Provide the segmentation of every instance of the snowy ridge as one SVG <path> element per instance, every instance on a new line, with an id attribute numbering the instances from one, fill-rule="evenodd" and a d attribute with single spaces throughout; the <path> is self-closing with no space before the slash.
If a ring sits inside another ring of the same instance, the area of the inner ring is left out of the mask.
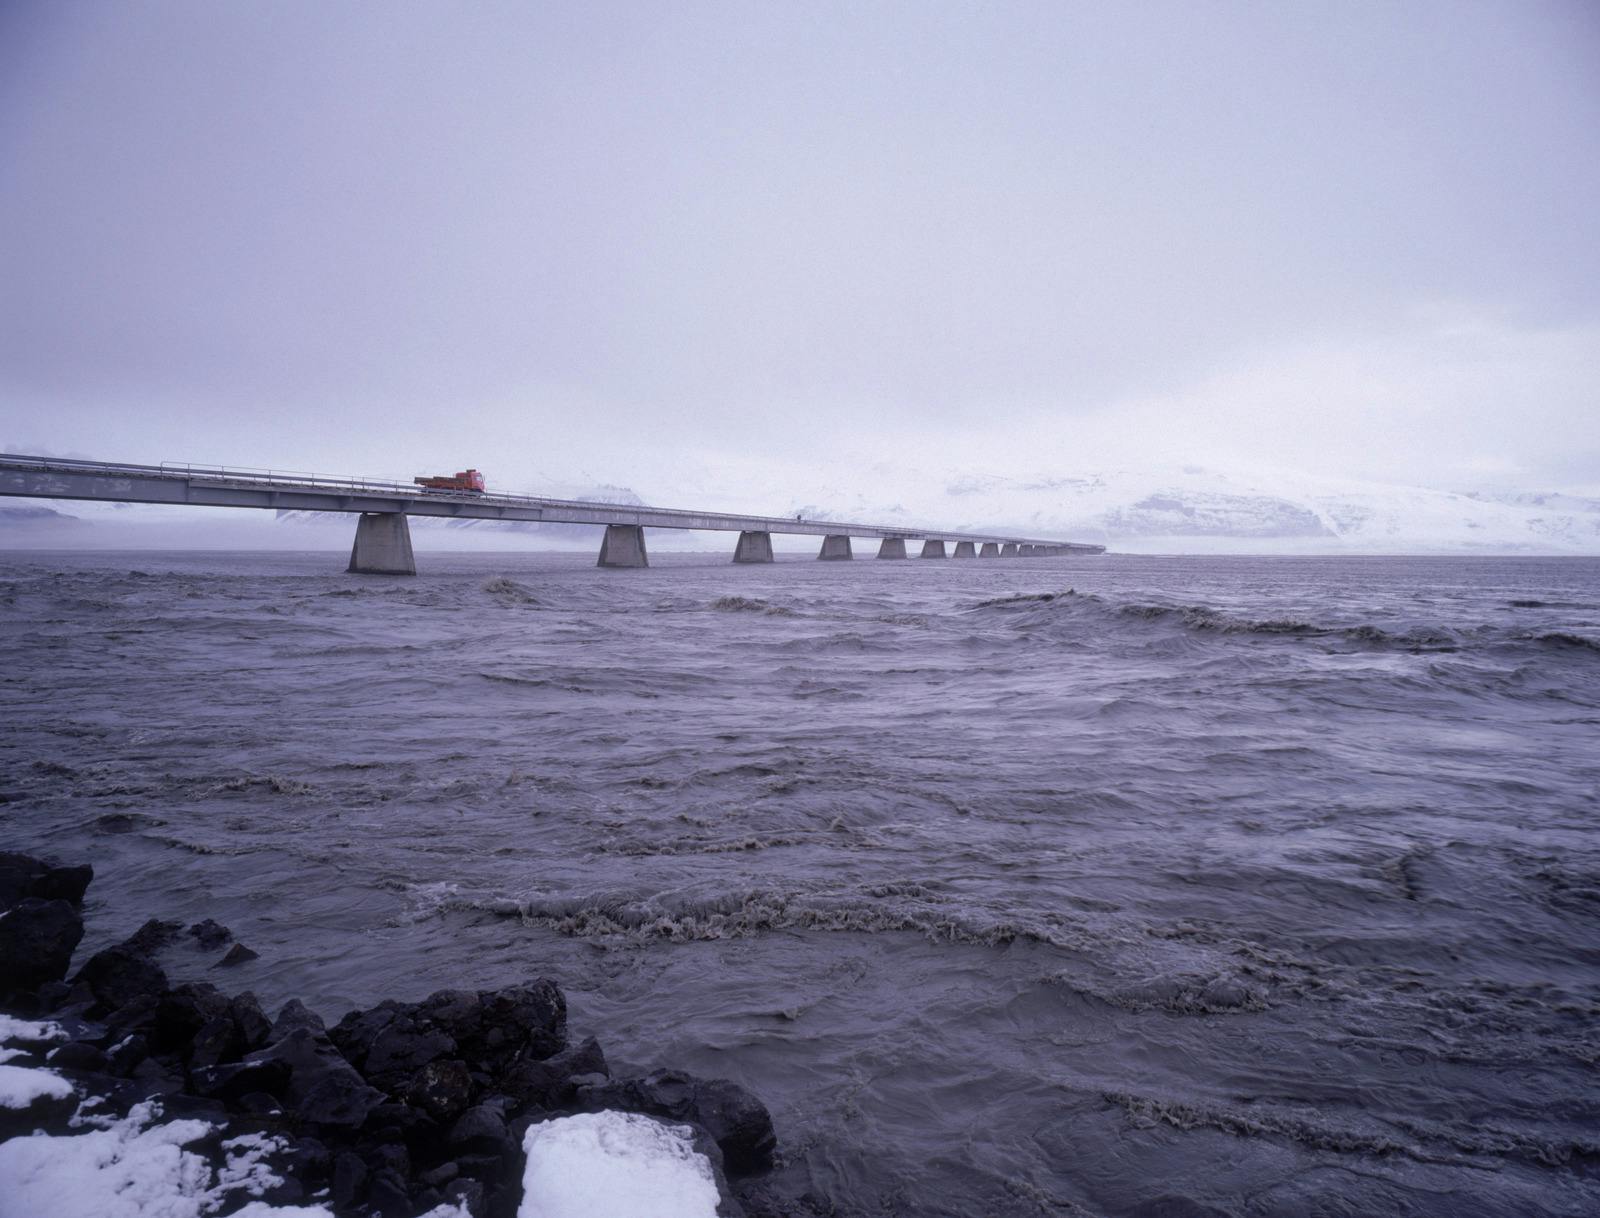
<path id="1" fill-rule="evenodd" d="M 1012 529 L 1102 543 L 1123 551 L 1318 553 L 1600 553 L 1600 497 L 1566 493 L 1465 493 L 1313 476 L 1291 471 L 1237 472 L 1189 466 L 1007 476 L 958 472 L 926 475 L 880 465 L 828 489 L 813 489 L 807 515 L 914 521 L 938 520 L 955 529 Z M 852 485 L 878 488 L 869 495 L 845 490 Z"/>

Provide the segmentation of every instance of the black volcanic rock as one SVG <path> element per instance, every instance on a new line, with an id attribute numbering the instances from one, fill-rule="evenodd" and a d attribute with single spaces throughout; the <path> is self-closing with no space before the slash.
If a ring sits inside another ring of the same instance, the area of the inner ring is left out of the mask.
<path id="1" fill-rule="evenodd" d="M 33 886 L 33 895 L 45 900 L 58 899 L 65 900 L 75 905 L 81 905 L 87 888 L 93 877 L 93 868 L 86 864 L 73 866 L 48 868 L 43 877 L 36 880 Z"/>
<path id="2" fill-rule="evenodd" d="M 343 1152 L 334 1157 L 332 1165 L 332 1182 L 331 1191 L 334 1205 L 341 1210 L 347 1210 L 363 1197 L 368 1173 L 368 1169 L 360 1157 L 351 1152 Z"/>
<path id="3" fill-rule="evenodd" d="M 104 1023 L 105 1030 L 104 1041 L 114 1044 L 136 1033 L 147 1040 L 154 1037 L 157 1017 L 160 1006 L 160 995 L 153 993 L 140 993 L 107 1016 Z"/>
<path id="4" fill-rule="evenodd" d="M 271 1031 L 271 1039 L 278 1042 L 297 1030 L 307 1030 L 319 1037 L 326 1036 L 326 1027 L 321 1017 L 311 1011 L 298 999 L 292 999 L 282 1007 L 273 1023 Z"/>
<path id="5" fill-rule="evenodd" d="M 133 1070 L 128 1077 L 140 1086 L 145 1097 L 183 1092 L 185 1080 L 161 1061 L 151 1057 L 145 1057 Z"/>
<path id="6" fill-rule="evenodd" d="M 148 1057 L 149 1051 L 148 1041 L 142 1034 L 132 1033 L 117 1040 L 106 1052 L 107 1066 L 111 1073 L 124 1078 L 131 1076 L 136 1068 Z"/>
<path id="7" fill-rule="evenodd" d="M 570 1105 L 574 1100 L 580 1079 L 591 1083 L 597 1075 L 602 1081 L 610 1072 L 599 1042 L 592 1037 L 549 1058 L 538 1060 L 526 1059 L 515 1062 L 497 1080 L 500 1087 L 520 1105 L 539 1110 L 552 1110 Z"/>
<path id="8" fill-rule="evenodd" d="M 246 1056 L 246 1063 L 281 1062 L 290 1070 L 284 1099 L 299 1120 L 312 1125 L 357 1128 L 362 1125 L 370 1111 L 384 1100 L 382 1093 L 368 1086 L 325 1035 L 312 1029 L 312 1019 L 318 1028 L 322 1022 L 295 1001 L 286 1008 L 274 1026 L 274 1042 Z M 279 1029 L 288 1026 L 288 1034 L 278 1038 Z"/>
<path id="9" fill-rule="evenodd" d="M 550 1056 L 565 1046 L 566 1004 L 559 987 L 550 979 L 540 979 L 495 991 L 440 991 L 417 1005 L 417 1015 L 456 1039 L 464 1059 L 488 1067 L 503 1065 L 519 1055 L 540 1058 Z"/>
<path id="10" fill-rule="evenodd" d="M 67 900 L 25 897 L 0 914 L 0 991 L 7 995 L 20 994 L 63 979 L 66 975 L 72 955 L 84 933 L 82 916 Z"/>
<path id="11" fill-rule="evenodd" d="M 502 1114 L 490 1105 L 478 1105 L 465 1111 L 451 1127 L 448 1138 L 452 1150 L 461 1154 L 509 1154 L 513 1148 Z"/>
<path id="12" fill-rule="evenodd" d="M 692 1123 L 707 1131 L 721 1150 L 729 1172 L 735 1174 L 762 1170 L 769 1166 L 776 1141 L 770 1116 L 764 1105 L 749 1091 L 728 1079 L 703 1080 L 678 1071 L 662 1070 L 641 1078 L 621 1080 L 581 1089 L 580 1100 L 588 1110 L 615 1109 Z"/>
<path id="13" fill-rule="evenodd" d="M 52 1069 L 99 1074 L 105 1073 L 108 1068 L 108 1058 L 101 1049 L 85 1041 L 70 1041 L 49 1052 L 47 1062 Z"/>
<path id="14" fill-rule="evenodd" d="M 474 1089 L 469 1070 L 464 1062 L 452 1059 L 430 1063 L 418 1072 L 405 1094 L 406 1101 L 422 1110 L 441 1123 L 452 1122 L 471 1105 Z"/>
<path id="15" fill-rule="evenodd" d="M 9 852 L 0 852 L 0 912 L 9 909 L 28 897 L 44 900 L 64 900 L 74 905 L 81 904 L 85 891 L 93 876 L 93 868 L 87 865 L 57 867 L 30 856 Z"/>
<path id="16" fill-rule="evenodd" d="M 271 1039 L 272 1025 L 265 1015 L 255 995 L 248 990 L 235 996 L 230 1003 L 230 1013 L 240 1036 L 245 1052 L 264 1046 Z"/>
<path id="17" fill-rule="evenodd" d="M 169 988 L 166 973 L 148 958 L 148 954 L 131 948 L 126 944 L 120 944 L 95 953 L 79 971 L 74 981 L 85 981 L 92 991 L 98 1006 L 109 1011 L 115 1011 L 142 997 L 158 998 Z"/>
<path id="18" fill-rule="evenodd" d="M 403 1019 L 385 1030 L 376 1039 L 367 1060 L 367 1076 L 380 1086 L 389 1081 L 396 1085 L 414 1076 L 423 1066 L 441 1058 L 455 1055 L 457 1044 L 447 1033 Z"/>
<path id="19" fill-rule="evenodd" d="M 213 967 L 232 967 L 260 957 L 258 953 L 241 943 L 235 942 L 225 954 Z"/>
<path id="20" fill-rule="evenodd" d="M 225 1013 L 218 1017 L 211 1019 L 194 1033 L 190 1048 L 188 1058 L 191 1069 L 217 1065 L 238 1058 L 244 1051 L 243 1040 L 230 1013 Z"/>
<path id="21" fill-rule="evenodd" d="M 388 1101 L 372 1109 L 361 1132 L 362 1139 L 369 1144 L 402 1144 L 417 1155 L 420 1160 L 434 1161 L 444 1144 L 443 1131 L 439 1122 L 422 1109 L 401 1101 Z"/>
<path id="22" fill-rule="evenodd" d="M 441 990 L 419 1003 L 384 1002 L 370 1009 L 348 1013 L 328 1035 L 370 1083 L 395 1095 L 418 1095 L 418 1102 L 437 1120 L 451 1121 L 470 1103 L 474 1092 L 488 1086 L 518 1062 L 548 1058 L 564 1049 L 566 1036 L 566 1004 L 559 988 L 546 978 L 495 991 Z M 440 1064 L 455 1061 L 461 1069 Z"/>
<path id="23" fill-rule="evenodd" d="M 404 1178 L 391 1168 L 373 1173 L 367 1187 L 369 1213 L 375 1216 L 402 1218 L 413 1213 L 415 1208 Z"/>
<path id="24" fill-rule="evenodd" d="M 181 922 L 153 918 L 148 920 L 136 931 L 123 942 L 123 946 L 136 953 L 148 956 L 152 955 L 170 943 L 184 929 Z"/>
<path id="25" fill-rule="evenodd" d="M 214 950 L 233 939 L 232 931 L 209 918 L 188 927 L 187 934 L 196 940 L 197 946 L 205 950 Z"/>
<path id="26" fill-rule="evenodd" d="M 158 1000 L 155 1037 L 153 1042 L 159 1051 L 188 1048 L 197 1033 L 206 1025 L 221 1021 L 232 1027 L 230 999 L 208 983 L 185 983 L 168 990 Z"/>
<path id="27" fill-rule="evenodd" d="M 286 1093 L 291 1073 L 289 1063 L 273 1059 L 194 1067 L 190 1073 L 191 1084 L 200 1095 L 218 1098 L 231 1102 L 241 1102 L 249 1095 L 264 1095 L 278 1101 Z"/>
<path id="28" fill-rule="evenodd" d="M 370 1171 L 376 1174 L 382 1171 L 392 1171 L 403 1177 L 409 1177 L 412 1169 L 411 1157 L 407 1148 L 403 1141 L 392 1139 L 385 1139 L 369 1145 L 364 1153 L 364 1159 Z"/>
<path id="29" fill-rule="evenodd" d="M 485 1188 L 479 1180 L 465 1177 L 458 1177 L 445 1185 L 441 1191 L 446 1204 L 464 1206 L 471 1215 L 482 1215 L 485 1211 Z"/>

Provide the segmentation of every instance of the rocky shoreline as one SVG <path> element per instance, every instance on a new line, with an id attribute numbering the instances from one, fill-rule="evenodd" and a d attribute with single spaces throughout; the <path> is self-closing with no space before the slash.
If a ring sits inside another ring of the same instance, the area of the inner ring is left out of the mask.
<path id="1" fill-rule="evenodd" d="M 10 1139 L 32 1136 L 68 1137 L 121 1122 L 178 1121 L 204 1133 L 183 1142 L 219 1182 L 197 1214 L 278 1213 L 395 1218 L 508 1218 L 547 1211 L 524 1199 L 526 1148 L 549 1123 L 580 1114 L 635 1114 L 661 1122 L 709 1162 L 722 1218 L 793 1218 L 821 1208 L 781 1199 L 762 1182 L 777 1149 L 770 1115 L 758 1099 L 736 1083 L 662 1070 L 640 1077 L 614 1078 L 597 1040 L 570 1041 L 565 998 L 556 982 L 543 977 L 495 991 L 444 990 L 418 1002 L 387 1001 L 346 1015 L 331 1027 L 295 999 L 270 1018 L 252 993 L 227 994 L 207 980 L 172 983 L 157 956 L 180 949 L 222 955 L 210 967 L 226 965 L 249 951 L 214 921 L 191 926 L 155 921 L 70 969 L 83 932 L 82 901 L 94 874 L 89 866 L 58 866 L 24 855 L 0 853 L 0 1012 L 0 1063 L 27 1087 L 0 1100 L 0 1163 Z M 240 1146 L 250 1147 L 249 1170 L 242 1169 Z"/>

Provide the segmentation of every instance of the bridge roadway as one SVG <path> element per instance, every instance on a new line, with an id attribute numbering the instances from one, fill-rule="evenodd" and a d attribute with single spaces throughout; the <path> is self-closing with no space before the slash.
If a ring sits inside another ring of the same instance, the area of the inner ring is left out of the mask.
<path id="1" fill-rule="evenodd" d="M 415 574 L 407 516 L 419 516 L 606 525 L 598 566 L 647 567 L 645 527 L 739 532 L 733 562 L 772 562 L 772 533 L 822 536 L 821 559 L 851 559 L 851 537 L 880 539 L 879 559 L 906 557 L 906 541 L 920 538 L 923 558 L 946 558 L 945 543 L 955 543 L 955 557 L 1038 557 L 1103 553 L 1104 546 L 1028 537 L 798 518 L 757 516 L 556 499 L 522 495 L 437 492 L 390 481 L 181 464 L 144 465 L 0 454 L 0 496 L 355 513 L 360 514 L 349 570 L 362 573 Z"/>

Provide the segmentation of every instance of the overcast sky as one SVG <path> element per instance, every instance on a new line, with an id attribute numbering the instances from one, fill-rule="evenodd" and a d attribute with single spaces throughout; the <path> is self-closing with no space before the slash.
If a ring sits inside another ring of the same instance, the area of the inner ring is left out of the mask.
<path id="1" fill-rule="evenodd" d="M 1143 460 L 1274 466 L 1451 488 L 1584 486 L 1600 474 L 1600 4 L 1576 3 L 934 3 L 155 3 L 11 2 L 0 7 L 0 444 L 4 449 L 403 475 L 473 463 L 508 489 L 593 479 L 631 484 L 659 500 L 729 461 L 791 469 L 866 455 L 952 469 L 1085 471 Z"/>

